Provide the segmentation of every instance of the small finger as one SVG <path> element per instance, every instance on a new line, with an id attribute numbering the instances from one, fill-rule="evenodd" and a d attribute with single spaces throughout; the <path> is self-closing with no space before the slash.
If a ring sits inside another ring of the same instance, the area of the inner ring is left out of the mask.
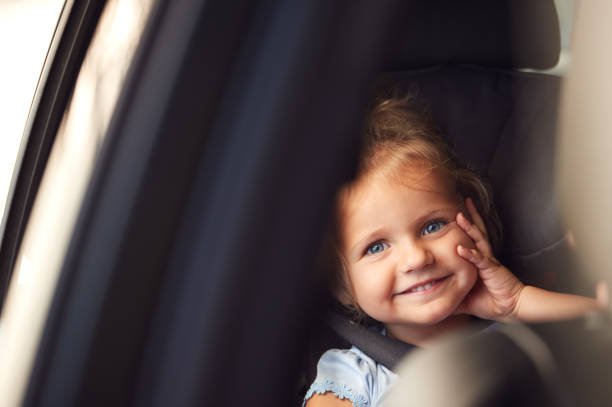
<path id="1" fill-rule="evenodd" d="M 469 249 L 459 244 L 457 247 L 458 254 L 463 258 L 469 261 L 473 264 L 479 269 L 486 269 L 492 266 L 492 264 L 487 256 L 485 256 L 477 250 L 473 249 Z"/>
<path id="2" fill-rule="evenodd" d="M 475 245 L 477 249 L 484 253 L 490 254 L 491 250 L 490 245 L 486 237 L 478 227 L 470 222 L 462 213 L 458 213 L 456 219 L 457 223 L 466 234 L 473 240 Z"/>
<path id="3" fill-rule="evenodd" d="M 467 197 L 465 201 L 466 201 L 466 206 L 469 214 L 473 221 L 485 236 L 487 235 L 486 232 L 486 228 L 485 224 L 476 207 L 471 198 Z"/>

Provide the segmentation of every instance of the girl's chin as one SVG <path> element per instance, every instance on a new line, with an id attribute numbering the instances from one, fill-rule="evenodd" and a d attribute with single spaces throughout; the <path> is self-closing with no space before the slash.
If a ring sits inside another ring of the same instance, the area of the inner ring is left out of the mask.
<path id="1" fill-rule="evenodd" d="M 398 318 L 386 325 L 404 326 L 408 328 L 415 328 L 432 327 L 459 315 L 454 314 L 454 308 L 450 307 L 447 309 L 434 311 L 427 313 L 420 313 L 418 316 L 402 318 Z"/>
<path id="2" fill-rule="evenodd" d="M 418 320 L 416 321 L 416 325 L 427 326 L 431 326 L 443 323 L 461 315 L 456 313 L 456 311 L 462 302 L 464 297 L 462 297 L 459 301 L 455 301 L 451 304 L 445 304 L 436 308 L 420 314 Z"/>
<path id="3" fill-rule="evenodd" d="M 442 314 L 435 314 L 421 321 L 420 325 L 425 326 L 433 326 L 438 325 L 448 320 L 448 319 L 453 317 L 455 315 L 452 313 L 446 313 L 446 312 Z"/>

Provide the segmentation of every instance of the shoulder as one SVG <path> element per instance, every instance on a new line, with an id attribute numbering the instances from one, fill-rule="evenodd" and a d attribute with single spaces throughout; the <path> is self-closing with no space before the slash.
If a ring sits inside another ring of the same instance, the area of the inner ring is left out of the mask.
<path id="1" fill-rule="evenodd" d="M 306 395 L 304 401 L 306 401 L 315 394 L 322 394 L 330 392 L 340 399 L 348 399 L 355 407 L 368 406 L 375 406 L 382 397 L 388 388 L 395 380 L 397 376 L 392 372 L 369 357 L 356 347 L 349 349 L 331 349 L 324 353 L 317 364 L 317 376 Z"/>
<path id="2" fill-rule="evenodd" d="M 325 352 L 319 360 L 318 365 L 318 369 L 328 370 L 331 372 L 338 372 L 344 374 L 348 371 L 358 372 L 362 374 L 375 374 L 377 369 L 378 363 L 366 355 L 359 349 L 354 346 L 349 349 L 331 349 Z"/>

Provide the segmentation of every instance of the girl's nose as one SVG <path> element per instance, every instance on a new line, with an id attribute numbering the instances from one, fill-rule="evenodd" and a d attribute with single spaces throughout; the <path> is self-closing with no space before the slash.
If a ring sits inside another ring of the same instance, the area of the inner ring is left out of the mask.
<path id="1" fill-rule="evenodd" d="M 402 258 L 400 264 L 400 271 L 405 273 L 422 269 L 426 266 L 433 263 L 433 256 L 430 250 L 424 245 L 416 243 L 409 243 L 402 249 Z"/>

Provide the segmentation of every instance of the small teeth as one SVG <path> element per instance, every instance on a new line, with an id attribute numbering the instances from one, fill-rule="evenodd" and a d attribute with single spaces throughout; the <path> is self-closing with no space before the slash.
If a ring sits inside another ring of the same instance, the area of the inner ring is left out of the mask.
<path id="1" fill-rule="evenodd" d="M 425 284 L 414 288 L 409 291 L 411 292 L 418 292 L 430 289 L 437 281 L 436 279 Z"/>

